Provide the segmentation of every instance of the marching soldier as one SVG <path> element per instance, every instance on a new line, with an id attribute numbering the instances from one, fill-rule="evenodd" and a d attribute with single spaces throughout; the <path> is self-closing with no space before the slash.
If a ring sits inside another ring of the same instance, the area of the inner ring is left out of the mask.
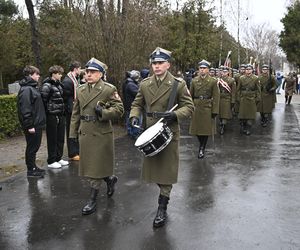
<path id="1" fill-rule="evenodd" d="M 122 102 L 115 86 L 102 80 L 107 68 L 105 64 L 94 58 L 92 58 L 86 65 L 86 78 L 87 82 L 77 88 L 77 98 L 74 103 L 70 129 L 70 138 L 79 138 L 80 152 L 79 175 L 87 177 L 90 185 L 91 191 L 89 200 L 82 210 L 82 214 L 87 215 L 93 213 L 96 209 L 96 201 L 102 179 L 107 183 L 107 193 L 108 197 L 113 196 L 115 184 L 118 181 L 117 177 L 113 175 L 114 159 L 114 151 L 113 130 L 111 120 L 120 118 L 124 110 Z"/>
<path id="2" fill-rule="evenodd" d="M 277 87 L 276 81 L 274 76 L 270 75 L 269 68 L 268 64 L 267 66 L 265 63 L 262 67 L 262 73 L 258 78 L 260 83 L 261 89 L 261 100 L 259 104 L 258 111 L 260 112 L 261 116 L 261 126 L 266 127 L 269 120 L 269 117 L 272 112 L 274 105 L 274 93 Z"/>
<path id="3" fill-rule="evenodd" d="M 144 158 L 142 173 L 142 179 L 149 183 L 157 183 L 160 189 L 160 194 L 158 200 L 158 210 L 153 222 L 153 227 L 160 227 L 165 224 L 167 217 L 167 205 L 169 201 L 172 185 L 177 183 L 179 163 L 179 144 L 180 132 L 178 123 L 185 120 L 190 117 L 194 109 L 194 106 L 188 89 L 184 80 L 175 77 L 168 71 L 170 67 L 171 52 L 167 50 L 157 47 L 150 56 L 150 61 L 154 75 L 143 80 L 140 85 L 140 88 L 131 107 L 130 118 L 132 127 L 139 123 L 138 119 L 145 109 L 147 112 L 146 123 L 146 127 L 149 127 L 157 122 L 159 117 L 157 114 L 160 113 L 173 133 L 173 137 L 170 143 L 160 152 L 153 156 Z M 173 112 L 165 112 L 170 109 L 170 104 L 178 103 L 178 108 Z"/>
<path id="4" fill-rule="evenodd" d="M 229 69 L 228 67 L 224 67 L 222 71 L 222 76 L 218 81 L 219 86 L 220 90 L 220 107 L 219 111 L 220 127 L 220 134 L 223 135 L 224 133 L 226 123 L 227 125 L 227 120 L 232 119 L 232 110 L 234 106 L 235 102 L 236 94 L 236 84 L 234 78 L 230 77 L 229 74 Z"/>
<path id="5" fill-rule="evenodd" d="M 290 105 L 292 98 L 293 94 L 296 93 L 296 79 L 294 78 L 292 73 L 289 73 L 287 77 L 285 79 L 282 88 L 283 89 L 285 90 L 285 104 Z"/>
<path id="6" fill-rule="evenodd" d="M 256 117 L 257 107 L 259 103 L 261 95 L 260 85 L 259 82 L 258 77 L 253 74 L 253 66 L 249 64 L 246 67 L 246 71 L 245 75 L 241 76 L 239 80 L 239 84 L 237 88 L 237 100 L 239 103 L 239 112 L 238 117 L 240 120 L 241 132 L 247 135 L 251 135 L 251 128 L 252 124 Z"/>
<path id="7" fill-rule="evenodd" d="M 209 75 L 209 69 L 210 63 L 203 59 L 199 64 L 199 75 L 193 79 L 190 90 L 194 103 L 195 107 L 195 111 L 193 114 L 189 130 L 190 135 L 196 135 L 199 141 L 199 146 L 198 159 L 203 158 L 207 142 L 209 136 L 216 132 L 214 130 L 215 118 L 219 112 L 219 106 L 220 92 L 217 84 L 217 80 Z"/>
<path id="8" fill-rule="evenodd" d="M 209 70 L 209 76 L 214 77 L 215 79 L 216 73 L 216 69 L 211 67 Z"/>
<path id="9" fill-rule="evenodd" d="M 245 69 L 246 65 L 245 64 L 241 64 L 239 68 L 239 73 L 235 74 L 234 78 L 236 85 L 236 89 L 238 88 L 239 82 L 241 76 L 245 75 Z M 234 113 L 237 114 L 239 110 L 238 102 L 235 102 L 234 109 Z M 237 92 L 236 93 L 237 95 Z M 236 97 L 237 99 L 237 96 Z"/>

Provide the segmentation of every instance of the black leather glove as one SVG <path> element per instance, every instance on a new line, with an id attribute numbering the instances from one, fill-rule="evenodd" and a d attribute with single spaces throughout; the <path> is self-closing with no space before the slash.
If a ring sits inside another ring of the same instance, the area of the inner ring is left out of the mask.
<path id="1" fill-rule="evenodd" d="M 172 124 L 173 122 L 177 121 L 177 117 L 175 112 L 165 112 L 162 117 L 163 117 L 167 124 L 168 125 Z"/>
<path id="2" fill-rule="evenodd" d="M 216 119 L 215 118 L 217 115 L 218 114 L 212 113 L 211 115 L 212 119 Z"/>
<path id="3" fill-rule="evenodd" d="M 101 119 L 102 116 L 102 112 L 103 108 L 101 105 L 97 104 L 95 108 L 95 112 L 97 116 L 98 115 Z"/>
<path id="4" fill-rule="evenodd" d="M 134 127 L 134 126 L 138 126 L 139 122 L 139 119 L 136 117 L 132 117 L 130 121 L 131 122 L 131 126 Z"/>

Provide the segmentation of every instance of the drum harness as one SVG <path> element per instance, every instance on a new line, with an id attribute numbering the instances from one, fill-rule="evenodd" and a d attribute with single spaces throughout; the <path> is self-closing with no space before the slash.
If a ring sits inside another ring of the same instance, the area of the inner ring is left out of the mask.
<path id="1" fill-rule="evenodd" d="M 157 111 L 151 112 L 147 112 L 147 117 L 158 118 L 163 118 L 165 113 L 168 112 L 170 112 L 174 110 L 175 106 L 172 108 L 173 104 L 174 105 L 177 92 L 178 84 L 179 82 L 176 78 L 173 83 L 172 89 L 171 92 L 168 103 L 167 110 L 166 112 L 155 112 Z M 177 108 L 177 105 L 176 106 Z"/>

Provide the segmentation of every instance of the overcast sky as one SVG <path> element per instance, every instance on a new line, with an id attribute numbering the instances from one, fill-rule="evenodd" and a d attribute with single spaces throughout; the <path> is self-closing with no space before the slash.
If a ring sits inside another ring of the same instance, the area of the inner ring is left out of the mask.
<path id="1" fill-rule="evenodd" d="M 283 18 L 287 11 L 287 7 L 291 0 L 222 0 L 223 4 L 223 19 L 225 23 L 227 28 L 234 37 L 237 38 L 238 22 L 238 1 L 240 1 L 240 33 L 242 37 L 243 31 L 254 25 L 266 23 L 268 28 L 274 30 L 278 33 L 283 29 L 283 25 L 280 20 Z M 216 8 L 214 12 L 216 16 L 220 17 L 220 4 L 221 0 L 216 0 L 211 2 Z M 220 18 L 218 18 L 218 24 Z"/>
<path id="2" fill-rule="evenodd" d="M 222 0 L 223 4 L 223 17 L 225 22 L 228 29 L 232 35 L 237 36 L 237 31 L 238 1 L 240 1 L 240 30 L 246 29 L 252 25 L 257 24 L 268 23 L 270 28 L 274 29 L 279 33 L 284 28 L 280 20 L 286 12 L 286 7 L 290 2 L 292 0 Z M 216 10 L 215 15 L 220 16 L 220 4 L 221 0 L 208 0 L 211 2 L 210 7 L 215 6 Z M 23 8 L 26 16 L 27 16 L 27 12 L 25 6 L 25 0 L 14 0 L 16 4 L 17 4 Z M 186 1 L 184 0 L 180 0 L 180 4 Z M 175 3 L 177 0 L 171 0 Z M 247 16 L 248 20 L 246 21 Z M 32 1 L 35 2 L 35 0 Z"/>

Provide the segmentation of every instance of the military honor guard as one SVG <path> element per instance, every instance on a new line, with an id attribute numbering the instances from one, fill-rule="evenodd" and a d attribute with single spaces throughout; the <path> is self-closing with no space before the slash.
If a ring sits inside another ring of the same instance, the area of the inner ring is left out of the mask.
<path id="1" fill-rule="evenodd" d="M 253 74 L 253 66 L 249 64 L 246 67 L 245 75 L 240 77 L 239 82 L 237 89 L 237 100 L 239 104 L 239 112 L 238 117 L 240 121 L 241 128 L 241 132 L 247 135 L 251 135 L 251 127 L 256 117 L 257 107 L 260 101 L 261 95 L 261 91 L 259 81 L 257 76 Z"/>
<path id="2" fill-rule="evenodd" d="M 219 111 L 220 91 L 217 83 L 217 79 L 209 76 L 209 69 L 210 63 L 203 59 L 199 64 L 199 72 L 198 76 L 193 79 L 191 85 L 190 91 L 194 102 L 195 108 L 190 125 L 189 132 L 192 135 L 196 135 L 200 143 L 199 147 L 198 158 L 203 158 L 208 138 L 215 133 L 215 117 L 218 115 Z"/>
<path id="3" fill-rule="evenodd" d="M 112 120 L 120 118 L 124 111 L 123 104 L 115 86 L 103 80 L 107 67 L 105 64 L 94 58 L 92 58 L 86 65 L 86 79 L 87 83 L 83 84 L 77 88 L 77 97 L 74 102 L 70 129 L 70 138 L 79 138 L 80 154 L 79 175 L 88 178 L 90 189 L 90 198 L 82 210 L 82 215 L 87 215 L 93 213 L 96 209 L 96 200 L 102 180 L 106 181 L 107 187 L 107 193 L 108 197 L 113 196 L 115 185 L 118 179 L 114 174 L 114 144 Z"/>
<path id="4" fill-rule="evenodd" d="M 269 66 L 267 64 L 263 64 L 265 65 L 262 65 L 262 72 L 261 74 L 258 78 L 260 83 L 261 91 L 261 100 L 259 104 L 258 111 L 260 112 L 261 116 L 261 126 L 266 127 L 268 123 L 269 119 L 274 107 L 274 97 L 277 86 L 275 77 L 271 74 Z"/>
<path id="5" fill-rule="evenodd" d="M 226 126 L 228 120 L 232 119 L 232 110 L 234 106 L 235 102 L 236 94 L 236 84 L 234 78 L 230 77 L 229 74 L 229 68 L 227 67 L 223 67 L 222 70 L 222 76 L 218 81 L 220 92 L 220 105 L 219 112 L 220 130 L 219 130 L 221 135 L 223 135 L 225 130 L 225 126 Z"/>
<path id="6" fill-rule="evenodd" d="M 167 217 L 167 208 L 173 184 L 177 183 L 179 163 L 179 140 L 180 136 L 179 123 L 189 118 L 194 110 L 194 107 L 190 93 L 186 85 L 185 81 L 180 78 L 176 78 L 169 72 L 171 56 L 171 52 L 167 50 L 158 47 L 150 54 L 150 62 L 154 74 L 141 82 L 139 90 L 131 106 L 130 119 L 132 126 L 139 124 L 138 119 L 145 110 L 147 114 L 146 121 L 146 127 L 149 128 L 158 122 L 161 116 L 164 121 L 172 132 L 173 136 L 169 144 L 160 152 L 152 156 L 145 157 L 143 163 L 142 176 L 143 180 L 149 183 L 156 183 L 160 189 L 158 201 L 158 209 L 153 222 L 153 227 L 160 227 L 165 224 Z M 169 112 L 171 103 L 173 107 L 173 101 L 178 105 L 176 110 Z"/>
<path id="7" fill-rule="evenodd" d="M 238 88 L 239 82 L 241 76 L 245 75 L 245 69 L 246 65 L 245 64 L 241 64 L 239 68 L 238 73 L 237 72 L 234 76 L 234 78 L 236 85 L 236 89 Z M 234 114 L 236 115 L 238 113 L 239 109 L 238 102 L 235 102 L 234 109 Z M 237 95 L 237 92 L 236 93 Z M 236 97 L 237 99 L 237 96 Z"/>

